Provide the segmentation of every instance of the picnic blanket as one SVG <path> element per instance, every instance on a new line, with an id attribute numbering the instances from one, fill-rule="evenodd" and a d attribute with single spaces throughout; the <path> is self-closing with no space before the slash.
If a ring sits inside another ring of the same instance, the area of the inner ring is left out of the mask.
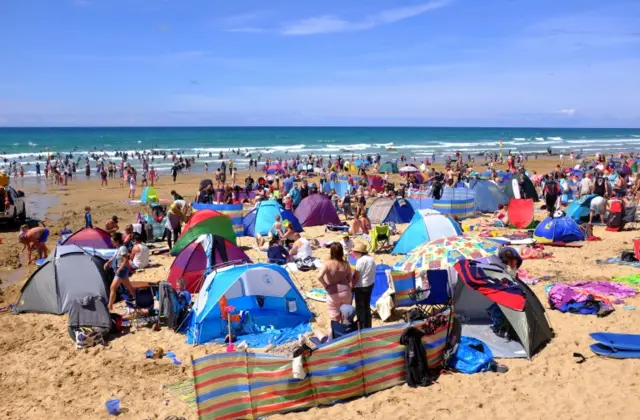
<path id="1" fill-rule="evenodd" d="M 619 257 L 612 257 L 607 259 L 601 260 L 596 260 L 596 264 L 613 264 L 631 266 L 638 268 L 640 268 L 640 262 L 630 262 L 621 260 Z"/>

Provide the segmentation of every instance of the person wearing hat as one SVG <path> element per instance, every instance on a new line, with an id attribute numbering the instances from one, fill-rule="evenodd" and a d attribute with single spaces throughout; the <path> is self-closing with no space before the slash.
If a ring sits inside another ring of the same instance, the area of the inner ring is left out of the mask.
<path id="1" fill-rule="evenodd" d="M 170 206 L 165 227 L 165 230 L 163 234 L 162 241 L 166 236 L 169 249 L 173 248 L 172 247 L 172 241 L 175 242 L 181 233 L 181 224 L 183 217 L 182 211 L 180 207 L 177 203 L 174 203 Z"/>
<path id="2" fill-rule="evenodd" d="M 367 245 L 362 242 L 357 242 L 353 247 L 352 253 L 357 257 L 354 275 L 353 284 L 354 284 L 353 291 L 355 298 L 355 306 L 359 324 L 361 328 L 371 328 L 372 320 L 370 301 L 374 285 L 376 270 L 376 264 L 373 258 L 368 254 Z"/>
<path id="3" fill-rule="evenodd" d="M 119 229 L 118 223 L 119 221 L 118 217 L 114 215 L 112 218 L 105 223 L 105 231 L 110 234 L 112 234 L 118 231 Z"/>
<path id="4" fill-rule="evenodd" d="M 349 232 L 343 232 L 341 236 L 340 244 L 342 245 L 345 255 L 349 255 L 353 249 L 354 243 L 350 236 Z"/>

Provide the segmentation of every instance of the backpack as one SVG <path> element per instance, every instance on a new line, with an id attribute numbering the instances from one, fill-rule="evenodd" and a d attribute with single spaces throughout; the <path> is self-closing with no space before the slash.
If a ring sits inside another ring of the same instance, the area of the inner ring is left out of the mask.
<path id="1" fill-rule="evenodd" d="M 548 195 L 554 195 L 552 196 L 558 195 L 558 186 L 557 182 L 552 180 L 545 183 L 544 192 L 545 196 Z"/>
<path id="2" fill-rule="evenodd" d="M 594 194 L 598 195 L 599 196 L 604 196 L 604 195 L 606 191 L 605 179 L 602 177 L 597 177 L 594 184 Z"/>
<path id="3" fill-rule="evenodd" d="M 405 346 L 404 362 L 406 381 L 409 387 L 427 386 L 431 384 L 432 380 L 429 374 L 425 349 L 422 343 L 422 338 L 425 334 L 417 328 L 413 327 L 409 327 L 402 333 L 399 343 Z"/>

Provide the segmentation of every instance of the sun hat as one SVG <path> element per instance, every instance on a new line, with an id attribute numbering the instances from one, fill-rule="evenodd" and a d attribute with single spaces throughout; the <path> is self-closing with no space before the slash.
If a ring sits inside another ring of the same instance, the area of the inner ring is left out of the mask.
<path id="1" fill-rule="evenodd" d="M 365 244 L 362 242 L 356 242 L 352 249 L 352 252 L 356 252 L 362 254 L 366 254 L 368 251 L 366 244 Z"/>
<path id="2" fill-rule="evenodd" d="M 343 232 L 341 236 L 344 238 L 349 238 L 350 236 L 349 232 L 348 231 L 344 231 L 346 232 Z"/>

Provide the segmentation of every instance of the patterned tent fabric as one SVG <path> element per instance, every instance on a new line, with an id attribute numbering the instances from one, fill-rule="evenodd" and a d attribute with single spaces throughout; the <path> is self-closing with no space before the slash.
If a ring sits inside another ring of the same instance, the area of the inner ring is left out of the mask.
<path id="1" fill-rule="evenodd" d="M 193 203 L 192 206 L 194 210 L 202 210 L 206 209 L 213 210 L 225 215 L 231 219 L 234 232 L 235 232 L 237 237 L 243 236 L 244 231 L 244 227 L 242 222 L 243 216 L 243 208 L 242 204 L 211 204 Z"/>
<path id="2" fill-rule="evenodd" d="M 404 357 L 405 347 L 398 342 L 407 324 L 397 324 L 359 331 L 320 347 L 303 361 L 307 376 L 303 379 L 293 379 L 292 374 L 292 359 L 262 354 L 246 353 L 216 354 L 193 360 L 194 380 L 199 419 L 229 420 L 234 419 L 256 419 L 260 417 L 334 403 L 351 398 L 364 396 L 405 382 Z M 426 320 L 433 325 L 438 325 L 433 334 L 423 337 L 429 368 L 438 369 L 442 367 L 451 312 L 447 310 Z"/>
<path id="3" fill-rule="evenodd" d="M 405 271 L 412 271 L 419 272 L 431 269 L 445 269 L 452 266 L 458 261 L 462 259 L 474 259 L 485 258 L 497 254 L 499 247 L 497 243 L 491 241 L 460 236 L 443 238 L 428 242 L 415 249 L 409 254 L 398 261 L 394 266 L 394 270 Z"/>

